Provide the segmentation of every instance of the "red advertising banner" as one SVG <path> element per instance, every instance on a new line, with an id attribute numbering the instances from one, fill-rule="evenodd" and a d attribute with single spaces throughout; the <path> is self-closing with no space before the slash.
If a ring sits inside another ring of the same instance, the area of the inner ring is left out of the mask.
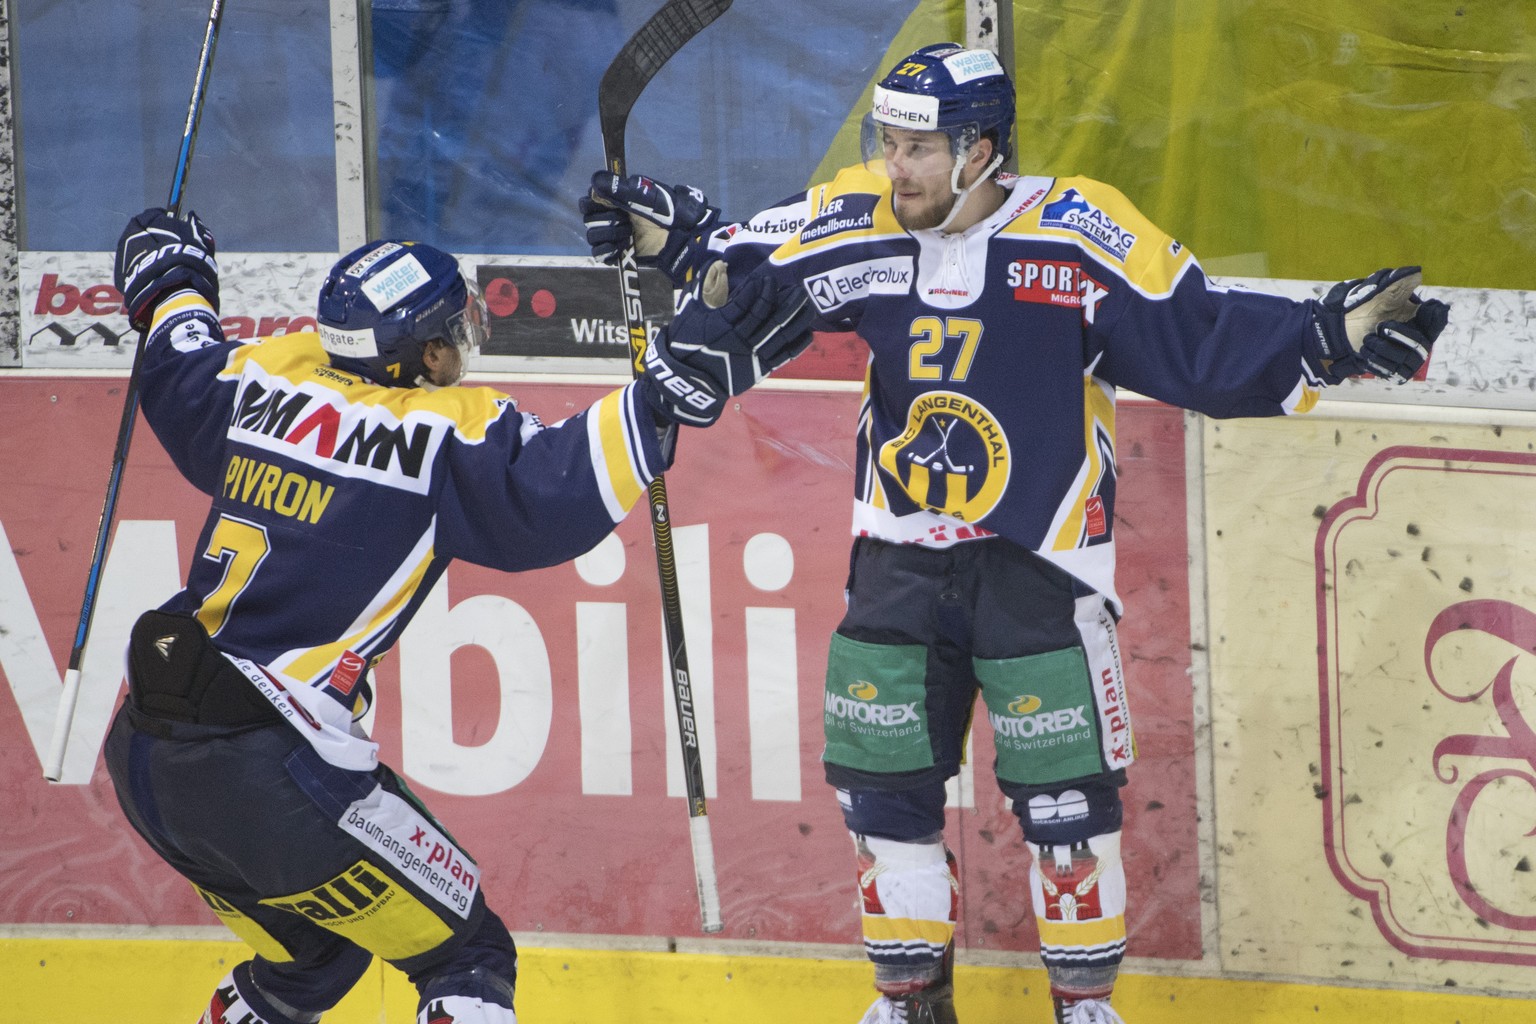
<path id="1" fill-rule="evenodd" d="M 570 564 L 514 576 L 456 563 L 378 673 L 374 734 L 384 753 L 478 862 L 488 898 L 514 931 L 659 936 L 698 934 L 699 927 L 663 645 L 654 553 L 643 507 L 598 548 Z M 843 610 L 857 394 L 846 390 L 753 391 L 708 432 L 685 432 L 668 482 L 727 938 L 848 944 L 859 937 L 852 846 L 821 770 L 821 689 L 828 638 Z M 119 693 L 121 649 L 131 619 L 175 590 L 207 501 L 179 478 L 146 426 L 137 431 L 118 509 L 118 532 L 106 566 L 63 783 L 46 784 L 41 775 L 100 510 L 125 382 L 115 378 L 0 378 L 0 774 L 0 924 L 188 925 L 215 921 L 189 887 L 153 857 L 124 822 L 96 752 Z M 1130 610 L 1121 632 L 1140 754 L 1125 795 L 1132 955 L 1192 959 L 1201 956 L 1182 420 L 1178 411 L 1139 402 L 1121 408 L 1120 588 Z M 976 716 L 974 786 L 961 786 L 948 833 L 963 874 L 960 944 L 978 950 L 1036 949 L 1019 827 L 992 782 L 986 716 Z M 606 389 L 584 384 L 511 385 L 521 405 L 553 423 L 586 407 Z"/>

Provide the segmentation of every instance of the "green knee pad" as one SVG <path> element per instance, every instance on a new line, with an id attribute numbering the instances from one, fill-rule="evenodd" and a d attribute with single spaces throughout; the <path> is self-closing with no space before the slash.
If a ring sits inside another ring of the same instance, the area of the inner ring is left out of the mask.
<path id="1" fill-rule="evenodd" d="M 825 761 L 839 765 L 872 772 L 902 772 L 932 767 L 934 763 L 925 704 L 926 650 L 922 645 L 885 645 L 859 641 L 834 633 L 829 654 L 824 697 Z"/>
<path id="2" fill-rule="evenodd" d="M 989 713 L 997 754 L 997 774 L 1000 779 L 1023 784 L 1045 784 L 1097 774 L 1104 769 L 1100 728 L 1085 656 L 1081 648 L 1068 649 L 1001 660 L 974 658 L 973 663 Z"/>

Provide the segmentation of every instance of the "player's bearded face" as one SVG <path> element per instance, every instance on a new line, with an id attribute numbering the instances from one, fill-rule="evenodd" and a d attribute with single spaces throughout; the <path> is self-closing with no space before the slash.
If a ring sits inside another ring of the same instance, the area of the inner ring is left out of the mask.
<path id="1" fill-rule="evenodd" d="M 883 131 L 883 152 L 886 172 L 892 181 L 894 209 L 899 223 L 908 230 L 932 229 L 942 223 L 956 200 L 951 179 L 955 161 L 948 135 L 942 132 L 921 132 L 886 127 Z"/>

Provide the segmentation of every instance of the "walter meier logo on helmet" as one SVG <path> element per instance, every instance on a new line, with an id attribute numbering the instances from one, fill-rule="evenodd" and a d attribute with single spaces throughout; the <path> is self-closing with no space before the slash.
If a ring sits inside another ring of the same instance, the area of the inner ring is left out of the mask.
<path id="1" fill-rule="evenodd" d="M 485 334 L 486 315 L 480 293 L 464 277 L 454 256 L 427 244 L 382 239 L 357 248 L 336 263 L 323 283 L 317 308 L 317 320 L 323 348 L 346 369 L 388 386 L 415 386 L 427 372 L 422 358 L 426 344 L 436 341 L 459 349 L 462 365 L 477 352 Z"/>
<path id="2" fill-rule="evenodd" d="M 994 54 L 985 50 L 963 50 L 945 57 L 943 63 L 957 85 L 976 79 L 997 75 L 1004 75 L 1005 71 Z"/>
<path id="3" fill-rule="evenodd" d="M 379 274 L 362 283 L 362 290 L 380 311 L 388 311 L 407 296 L 430 283 L 431 276 L 413 254 L 407 253 Z"/>
<path id="4" fill-rule="evenodd" d="M 366 248 L 359 257 L 357 251 L 337 263 L 327 284 L 327 292 L 334 292 L 338 285 L 350 285 L 351 299 L 334 319 L 356 321 L 355 325 L 342 326 L 325 322 L 328 318 L 322 317 L 318 325 L 324 348 L 333 354 L 356 359 L 369 359 L 380 354 L 374 326 L 367 313 L 378 315 L 387 313 L 412 292 L 431 282 L 431 276 L 416 257 L 397 242 L 387 241 Z M 371 303 L 372 309 L 360 315 L 356 305 L 359 293 Z"/>

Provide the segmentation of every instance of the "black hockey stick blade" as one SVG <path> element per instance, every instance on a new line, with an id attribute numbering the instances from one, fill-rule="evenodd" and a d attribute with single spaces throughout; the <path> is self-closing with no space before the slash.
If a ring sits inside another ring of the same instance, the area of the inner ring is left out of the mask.
<path id="1" fill-rule="evenodd" d="M 685 44 L 730 7 L 733 0 L 669 0 L 625 44 L 608 67 L 599 83 L 598 102 L 601 135 L 610 170 L 622 174 L 624 170 L 624 137 L 628 116 L 640 94 L 655 75 Z"/>

